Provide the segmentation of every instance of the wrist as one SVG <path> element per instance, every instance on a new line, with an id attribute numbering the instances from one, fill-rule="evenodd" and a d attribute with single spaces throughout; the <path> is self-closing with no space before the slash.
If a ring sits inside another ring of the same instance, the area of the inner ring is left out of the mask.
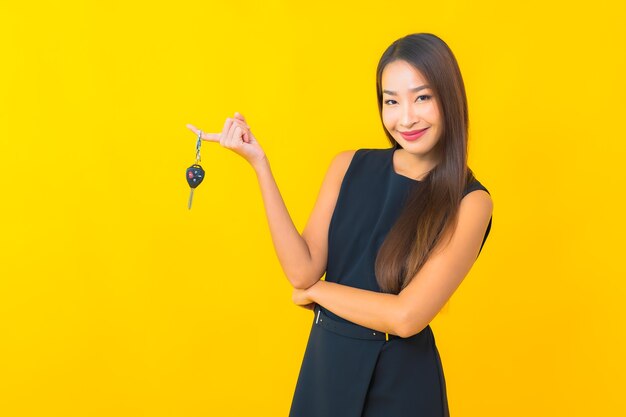
<path id="1" fill-rule="evenodd" d="M 316 302 L 317 304 L 317 296 L 319 292 L 319 288 L 324 285 L 324 281 L 323 280 L 319 280 L 314 284 L 305 290 L 306 294 L 306 295 L 312 302 Z"/>
<path id="2" fill-rule="evenodd" d="M 260 173 L 264 170 L 269 168 L 269 162 L 266 156 L 264 155 L 260 160 L 252 164 L 253 168 L 258 175 Z"/>

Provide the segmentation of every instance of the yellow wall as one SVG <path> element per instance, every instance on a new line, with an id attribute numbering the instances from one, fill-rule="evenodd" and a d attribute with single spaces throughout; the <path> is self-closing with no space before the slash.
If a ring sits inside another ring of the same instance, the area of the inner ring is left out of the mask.
<path id="1" fill-rule="evenodd" d="M 400 1 L 383 3 L 266 1 L 154 3 L 65 1 L 32 3 L 3 1 L 0 8 L 0 189 L 2 193 L 0 244 L 0 416 L 287 416 L 313 314 L 292 304 L 291 291 L 274 252 L 254 171 L 239 156 L 215 143 L 204 143 L 201 156 L 208 176 L 196 192 L 192 211 L 187 210 L 188 187 L 182 175 L 194 159 L 195 137 L 185 126 L 188 122 L 216 133 L 236 110 L 244 114 L 269 158 L 283 196 L 298 230 L 303 230 L 331 157 L 343 149 L 388 146 L 377 115 L 374 78 L 378 58 L 393 40 L 413 32 L 432 32 L 442 37 L 455 52 L 465 79 L 470 109 L 470 166 L 494 198 L 493 227 L 479 259 L 447 308 L 432 323 L 446 374 L 451 413 L 455 416 L 553 416 L 624 415 L 626 286 L 623 249 L 626 35 L 624 2 L 426 2 Z"/>

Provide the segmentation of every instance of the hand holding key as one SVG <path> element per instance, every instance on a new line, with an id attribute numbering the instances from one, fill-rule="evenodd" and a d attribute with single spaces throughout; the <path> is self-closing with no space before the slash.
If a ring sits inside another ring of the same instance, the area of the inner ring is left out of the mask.
<path id="1" fill-rule="evenodd" d="M 197 136 L 201 133 L 200 137 L 203 141 L 218 142 L 224 147 L 230 149 L 248 161 L 253 167 L 262 162 L 266 157 L 264 152 L 246 122 L 244 116 L 237 112 L 233 118 L 227 118 L 225 122 L 221 133 L 210 133 L 202 132 L 193 125 L 187 123 L 187 127 Z"/>

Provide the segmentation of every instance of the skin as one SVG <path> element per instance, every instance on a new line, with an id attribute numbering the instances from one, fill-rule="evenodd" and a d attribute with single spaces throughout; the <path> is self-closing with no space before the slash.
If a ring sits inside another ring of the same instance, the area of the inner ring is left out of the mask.
<path id="1" fill-rule="evenodd" d="M 424 265 L 408 286 L 398 294 L 388 294 L 365 290 L 321 280 L 305 288 L 294 288 L 291 299 L 297 305 L 311 310 L 317 303 L 348 320 L 371 329 L 404 337 L 409 337 L 423 330 L 451 297 L 471 268 L 476 258 L 493 209 L 492 201 L 489 194 L 481 189 L 469 193 L 462 199 L 457 220 L 456 230 L 452 236 L 444 236 Z M 430 90 L 422 90 L 416 93 L 409 90 L 427 83 L 420 73 L 401 60 L 387 65 L 383 72 L 382 89 L 394 91 L 396 95 L 384 94 L 383 99 L 383 124 L 402 148 L 395 152 L 393 161 L 396 172 L 409 177 L 420 179 L 438 163 L 439 159 L 434 150 L 442 129 L 439 107 Z M 227 118 L 221 133 L 202 133 L 202 140 L 217 142 L 244 157 L 256 170 L 263 171 L 267 161 L 264 153 L 242 115 L 236 112 L 234 118 Z M 277 221 L 289 220 L 284 232 L 294 236 L 293 244 L 304 245 L 302 250 L 312 251 L 311 245 L 307 249 L 290 220 L 285 207 L 281 206 L 271 208 L 270 213 L 280 210 Z M 404 139 L 399 132 L 421 129 L 429 126 L 428 132 L 412 143 Z M 341 158 L 344 174 L 349 160 L 344 153 Z M 200 131 L 193 125 L 186 125 L 196 136 Z M 271 198 L 278 200 L 278 192 L 272 181 L 272 192 L 277 195 Z M 339 184 L 340 180 L 334 173 L 331 182 Z M 296 248 L 278 251 L 291 254 Z"/>
<path id="2" fill-rule="evenodd" d="M 427 81 L 418 70 L 414 69 L 410 64 L 402 60 L 398 60 L 388 64 L 384 69 L 382 75 L 383 102 L 382 111 L 383 124 L 387 130 L 402 148 L 395 152 L 394 161 L 398 173 L 416 179 L 420 179 L 439 163 L 440 157 L 434 149 L 441 135 L 442 127 L 441 113 L 433 90 L 428 88 L 413 92 L 411 89 L 429 85 Z M 407 140 L 399 133 L 428 128 L 425 134 L 415 141 Z"/>
<path id="3" fill-rule="evenodd" d="M 490 195 L 481 189 L 469 193 L 462 199 L 457 220 L 456 230 L 452 236 L 443 236 L 424 265 L 408 285 L 398 295 L 380 293 L 320 280 L 310 287 L 293 291 L 292 298 L 295 304 L 312 308 L 316 302 L 339 316 L 368 328 L 405 337 L 409 337 L 422 331 L 432 320 L 453 294 L 470 270 L 477 257 L 483 237 L 493 210 L 493 205 Z M 411 89 L 428 84 L 423 76 L 405 61 L 396 61 L 387 65 L 382 74 L 382 88 L 396 93 L 383 95 L 383 124 L 392 136 L 403 147 L 394 153 L 394 168 L 398 173 L 413 178 L 422 179 L 441 159 L 434 148 L 441 136 L 442 126 L 440 109 L 431 89 L 424 89 L 413 93 Z M 406 141 L 400 133 L 429 127 L 428 131 L 416 141 Z"/>
<path id="4" fill-rule="evenodd" d="M 202 132 L 201 139 L 205 141 L 214 142 L 219 142 L 221 146 L 230 149 L 245 159 L 254 167 L 260 165 L 265 160 L 266 156 L 247 123 L 243 115 L 236 111 L 234 117 L 226 119 L 221 133 L 214 133 Z M 197 136 L 201 129 L 191 124 L 187 124 L 187 128 Z"/>

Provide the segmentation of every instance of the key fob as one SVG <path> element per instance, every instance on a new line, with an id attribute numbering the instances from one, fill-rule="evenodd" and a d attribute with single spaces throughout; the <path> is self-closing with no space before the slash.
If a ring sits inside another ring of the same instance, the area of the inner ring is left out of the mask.
<path id="1" fill-rule="evenodd" d="M 204 179 L 205 173 L 202 167 L 198 164 L 195 164 L 186 169 L 186 178 L 189 185 L 192 189 L 196 188 Z"/>

